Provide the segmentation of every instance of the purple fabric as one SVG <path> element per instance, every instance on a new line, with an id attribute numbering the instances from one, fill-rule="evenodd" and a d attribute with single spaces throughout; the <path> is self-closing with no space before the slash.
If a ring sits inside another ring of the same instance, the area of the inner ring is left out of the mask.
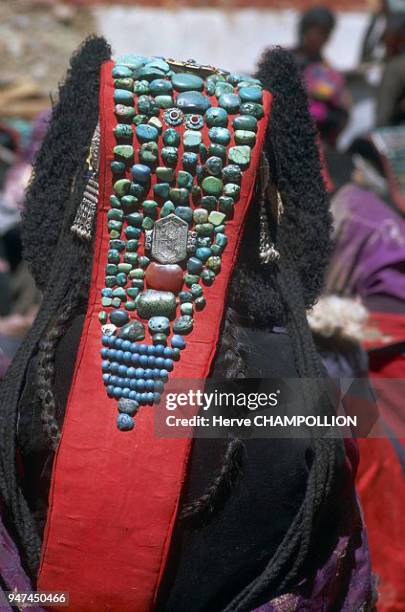
<path id="1" fill-rule="evenodd" d="M 349 184 L 337 193 L 333 201 L 333 211 L 336 229 L 336 245 L 328 274 L 327 291 L 353 296 L 360 295 L 364 298 L 375 295 L 386 295 L 405 301 L 405 219 L 372 192 L 353 184 Z"/>
<path id="2" fill-rule="evenodd" d="M 368 544 L 365 529 L 361 518 L 361 527 L 358 531 L 353 525 L 351 534 L 340 536 L 333 552 L 323 567 L 318 570 L 314 579 L 309 585 L 306 580 L 292 593 L 283 594 L 257 609 L 253 612 L 327 612 L 331 610 L 338 610 L 342 612 L 364 612 L 373 610 L 375 602 L 375 590 L 374 579 L 371 573 Z"/>
<path id="3" fill-rule="evenodd" d="M 33 591 L 32 585 L 21 566 L 20 558 L 18 552 L 5 527 L 2 522 L 0 516 L 0 576 L 4 585 L 11 591 L 24 592 L 29 592 Z M 0 612 L 11 612 L 12 608 L 8 604 L 4 602 L 4 598 L 0 587 Z M 32 612 L 45 612 L 42 607 L 35 606 L 28 609 Z"/>

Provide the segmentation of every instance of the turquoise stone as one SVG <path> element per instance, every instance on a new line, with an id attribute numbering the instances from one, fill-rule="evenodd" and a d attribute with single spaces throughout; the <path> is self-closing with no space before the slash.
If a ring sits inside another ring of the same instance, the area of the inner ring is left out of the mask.
<path id="1" fill-rule="evenodd" d="M 148 116 L 146 115 L 136 114 L 138 115 L 135 115 L 132 121 L 135 126 L 139 125 L 143 123 L 147 123 L 148 121 Z"/>
<path id="2" fill-rule="evenodd" d="M 128 323 L 129 319 L 128 313 L 122 310 L 112 310 L 110 314 L 110 319 L 111 323 L 112 323 L 118 327 L 121 327 L 127 323 Z"/>
<path id="3" fill-rule="evenodd" d="M 208 237 L 212 235 L 213 233 L 213 225 L 209 223 L 204 223 L 202 224 L 197 224 L 195 227 L 196 230 L 198 235 L 204 237 Z"/>
<path id="4" fill-rule="evenodd" d="M 130 415 L 122 413 L 119 413 L 116 419 L 117 428 L 121 431 L 125 432 L 126 431 L 130 431 L 135 427 L 135 423 L 133 418 Z"/>
<path id="5" fill-rule="evenodd" d="M 163 217 L 167 216 L 170 214 L 174 213 L 175 209 L 175 208 L 174 204 L 170 201 L 167 201 L 162 207 L 160 212 L 160 216 Z"/>
<path id="6" fill-rule="evenodd" d="M 225 231 L 225 224 L 221 224 L 221 225 L 216 226 L 214 230 L 215 234 L 220 233 L 224 233 Z"/>
<path id="7" fill-rule="evenodd" d="M 133 270 L 131 276 L 132 279 L 143 279 L 145 275 L 145 271 L 141 268 L 137 268 Z"/>
<path id="8" fill-rule="evenodd" d="M 239 95 L 242 102 L 250 102 L 259 103 L 262 101 L 263 95 L 262 90 L 257 87 L 244 87 L 239 89 Z"/>
<path id="9" fill-rule="evenodd" d="M 202 91 L 204 87 L 204 82 L 202 78 L 197 75 L 192 74 L 188 73 L 178 73 L 172 76 L 172 83 L 175 90 L 181 92 L 186 92 L 194 90 L 198 91 Z"/>
<path id="10" fill-rule="evenodd" d="M 113 263 L 119 263 L 120 261 L 120 255 L 117 249 L 111 249 L 108 251 L 107 258 L 108 262 Z"/>
<path id="11" fill-rule="evenodd" d="M 143 218 L 142 214 L 138 212 L 133 212 L 135 213 L 128 214 L 126 217 L 127 223 L 135 227 L 141 227 Z"/>
<path id="12" fill-rule="evenodd" d="M 141 162 L 155 164 L 158 160 L 158 145 L 154 142 L 149 142 L 141 145 L 139 153 L 139 157 Z"/>
<path id="13" fill-rule="evenodd" d="M 199 311 L 203 309 L 206 305 L 206 301 L 204 297 L 202 296 L 195 300 L 195 307 L 197 311 Z"/>
<path id="14" fill-rule="evenodd" d="M 111 206 L 117 208 L 121 208 L 121 203 L 119 199 L 116 195 L 111 195 L 110 198 L 110 202 Z"/>
<path id="15" fill-rule="evenodd" d="M 136 114 L 136 113 L 135 109 L 131 106 L 126 106 L 121 104 L 117 104 L 115 107 L 115 113 L 119 120 L 124 121 L 122 120 L 131 121 L 132 119 Z"/>
<path id="16" fill-rule="evenodd" d="M 148 124 L 158 130 L 159 134 L 162 132 L 163 125 L 159 118 L 157 117 L 151 117 L 148 122 Z"/>
<path id="17" fill-rule="evenodd" d="M 180 307 L 180 311 L 182 315 L 186 315 L 191 316 L 193 313 L 193 304 L 189 302 L 183 302 Z"/>
<path id="18" fill-rule="evenodd" d="M 226 82 L 221 82 L 221 81 L 216 84 L 215 92 L 215 96 L 219 98 L 222 94 L 230 93 L 234 93 L 234 88 L 230 83 Z"/>
<path id="19" fill-rule="evenodd" d="M 159 115 L 159 107 L 157 103 L 154 98 L 148 95 L 141 95 L 138 99 L 138 111 L 140 114 L 144 114 L 149 116 L 154 115 Z"/>
<path id="20" fill-rule="evenodd" d="M 151 175 L 151 171 L 149 167 L 143 164 L 134 164 L 131 169 L 131 172 L 135 181 L 137 181 L 141 183 L 148 183 L 149 180 Z"/>
<path id="21" fill-rule="evenodd" d="M 148 81 L 144 80 L 137 80 L 139 81 L 135 81 L 133 89 L 135 93 L 139 96 L 148 94 L 150 90 L 150 87 Z"/>
<path id="22" fill-rule="evenodd" d="M 122 65 L 115 65 L 113 69 L 112 70 L 112 77 L 115 78 L 123 78 L 132 77 L 132 71 L 129 67 Z"/>
<path id="23" fill-rule="evenodd" d="M 117 124 L 117 125 L 114 129 L 114 134 L 116 138 L 123 138 L 125 139 L 132 138 L 133 134 L 133 129 L 131 125 L 125 124 Z"/>
<path id="24" fill-rule="evenodd" d="M 211 270 L 216 274 L 220 273 L 221 267 L 221 257 L 217 256 L 210 256 L 206 262 L 206 264 L 207 268 Z"/>
<path id="25" fill-rule="evenodd" d="M 239 145 L 247 145 L 252 147 L 255 145 L 256 139 L 256 135 L 254 131 L 242 130 L 236 130 L 234 134 L 236 144 Z"/>
<path id="26" fill-rule="evenodd" d="M 185 113 L 205 113 L 211 105 L 209 98 L 201 93 L 196 91 L 187 91 L 178 95 L 176 101 L 176 106 L 181 109 Z"/>
<path id="27" fill-rule="evenodd" d="M 179 204 L 188 204 L 189 202 L 189 195 L 190 195 L 188 190 L 184 188 L 171 188 L 169 194 L 170 198 L 174 203 Z"/>
<path id="28" fill-rule="evenodd" d="M 125 233 L 128 239 L 137 239 L 140 237 L 141 231 L 139 228 L 136 228 L 132 226 L 127 226 L 125 229 Z"/>
<path id="29" fill-rule="evenodd" d="M 121 174 L 125 171 L 126 165 L 124 162 L 114 161 L 110 163 L 110 165 L 112 173 L 115 174 Z"/>
<path id="30" fill-rule="evenodd" d="M 142 142 L 157 141 L 159 134 L 158 130 L 154 127 L 147 124 L 141 124 L 136 127 L 136 135 L 139 141 Z"/>
<path id="31" fill-rule="evenodd" d="M 193 297 L 196 298 L 200 297 L 203 295 L 203 291 L 202 287 L 198 284 L 195 284 L 191 286 L 191 292 Z"/>
<path id="32" fill-rule="evenodd" d="M 237 94 L 230 93 L 226 93 L 221 95 L 218 101 L 219 105 L 223 108 L 229 113 L 234 114 L 239 111 L 241 101 Z"/>
<path id="33" fill-rule="evenodd" d="M 122 197 L 121 202 L 125 212 L 129 213 L 137 209 L 138 208 L 139 200 L 135 196 L 129 195 L 127 195 Z"/>
<path id="34" fill-rule="evenodd" d="M 170 329 L 170 321 L 168 317 L 162 316 L 153 316 L 149 319 L 148 326 L 151 333 L 168 333 Z"/>
<path id="35" fill-rule="evenodd" d="M 193 218 L 193 211 L 190 207 L 186 206 L 180 206 L 175 209 L 175 214 L 182 219 L 188 223 L 192 223 L 191 222 Z"/>
<path id="36" fill-rule="evenodd" d="M 212 142 L 217 144 L 224 145 L 229 144 L 231 137 L 230 131 L 226 128 L 222 127 L 213 127 L 209 129 L 209 137 Z"/>
<path id="37" fill-rule="evenodd" d="M 222 224 L 226 217 L 224 213 L 216 211 L 212 211 L 209 215 L 208 220 L 208 222 L 215 226 L 219 226 Z"/>
<path id="38" fill-rule="evenodd" d="M 129 91 L 133 91 L 133 88 L 134 82 L 132 78 L 122 78 L 114 80 L 114 84 L 115 88 L 120 89 L 125 89 Z"/>
<path id="39" fill-rule="evenodd" d="M 139 241 L 136 239 L 131 239 L 129 240 L 128 240 L 126 249 L 130 252 L 135 252 L 137 249 L 139 245 Z"/>
<path id="40" fill-rule="evenodd" d="M 145 80 L 152 81 L 161 77 L 164 77 L 165 75 L 170 69 L 166 70 L 160 67 L 150 64 L 146 64 L 148 65 L 142 67 L 138 72 L 138 77 Z"/>
<path id="41" fill-rule="evenodd" d="M 234 118 L 233 122 L 233 126 L 235 130 L 244 130 L 257 132 L 257 118 L 252 115 L 241 115 Z"/>
<path id="42" fill-rule="evenodd" d="M 193 328 L 193 318 L 188 315 L 184 315 L 179 317 L 174 321 L 173 326 L 173 333 L 178 334 L 185 335 L 191 332 Z"/>
<path id="43" fill-rule="evenodd" d="M 126 245 L 125 241 L 121 240 L 113 240 L 109 242 L 111 250 L 112 249 L 115 249 L 121 252 L 122 251 L 124 250 Z"/>
<path id="44" fill-rule="evenodd" d="M 100 311 L 98 316 L 100 323 L 105 324 L 107 323 L 108 319 L 108 314 L 104 311 Z"/>
<path id="45" fill-rule="evenodd" d="M 197 249 L 195 254 L 198 259 L 199 259 L 203 262 L 205 262 L 212 254 L 211 248 L 205 247 L 201 247 Z"/>
<path id="46" fill-rule="evenodd" d="M 195 170 L 198 160 L 198 156 L 196 153 L 192 152 L 185 152 L 183 155 L 183 167 L 192 171 Z"/>
<path id="47" fill-rule="evenodd" d="M 242 177 L 242 173 L 241 169 L 238 165 L 234 164 L 230 164 L 230 165 L 224 167 L 222 174 L 225 183 L 226 182 L 240 183 Z"/>
<path id="48" fill-rule="evenodd" d="M 168 128 L 163 134 L 163 141 L 164 145 L 169 146 L 178 146 L 180 143 L 180 136 L 178 132 L 173 128 Z"/>
<path id="49" fill-rule="evenodd" d="M 132 341 L 141 340 L 145 339 L 145 326 L 139 321 L 135 320 L 130 323 L 124 326 L 120 329 L 119 336 L 120 338 L 124 338 Z"/>
<path id="50" fill-rule="evenodd" d="M 213 270 L 208 269 L 204 269 L 202 273 L 201 274 L 201 279 L 203 283 L 207 286 L 211 286 L 214 283 L 215 279 L 215 274 Z"/>
<path id="51" fill-rule="evenodd" d="M 122 160 L 127 161 L 131 160 L 132 159 L 134 154 L 134 150 L 132 145 L 116 145 L 113 149 L 113 151 L 116 157 Z"/>
<path id="52" fill-rule="evenodd" d="M 121 179 L 115 182 L 113 187 L 115 192 L 118 196 L 123 196 L 128 193 L 131 183 L 128 179 Z"/>
<path id="53" fill-rule="evenodd" d="M 152 289 L 142 292 L 139 296 L 137 302 L 137 308 L 139 317 L 145 319 L 149 319 L 153 316 L 164 316 L 170 319 L 174 318 L 176 311 L 176 299 L 174 294 L 170 292 L 151 290 Z"/>
<path id="54" fill-rule="evenodd" d="M 190 190 L 193 184 L 193 177 L 190 173 L 186 171 L 180 170 L 177 175 L 177 178 L 178 186 Z"/>
<path id="55" fill-rule="evenodd" d="M 130 53 L 120 55 L 116 59 L 116 64 L 127 66 L 134 70 L 138 69 L 150 60 L 150 58 L 138 54 Z"/>
<path id="56" fill-rule="evenodd" d="M 122 221 L 124 216 L 124 212 L 120 209 L 115 209 L 115 208 L 108 211 L 107 216 L 107 217 L 110 221 L 111 219 L 118 220 Z"/>
<path id="57" fill-rule="evenodd" d="M 178 156 L 178 150 L 176 147 L 170 146 L 166 146 L 168 147 L 163 147 L 161 151 L 162 159 L 169 165 L 175 166 L 177 164 Z"/>
<path id="58" fill-rule="evenodd" d="M 115 289 L 114 289 L 112 293 L 112 297 L 117 298 L 119 298 L 120 301 L 125 301 L 126 299 L 126 292 L 124 288 L 120 287 Z"/>
<path id="59" fill-rule="evenodd" d="M 153 188 L 154 194 L 157 197 L 161 199 L 165 200 L 169 197 L 170 185 L 169 183 L 156 183 Z"/>
<path id="60" fill-rule="evenodd" d="M 261 119 L 264 115 L 264 109 L 262 105 L 257 103 L 250 102 L 246 102 L 241 105 L 240 110 L 240 114 L 243 115 L 251 115 L 255 117 L 257 119 Z"/>
<path id="61" fill-rule="evenodd" d="M 116 104 L 121 104 L 129 106 L 132 106 L 134 101 L 134 97 L 133 93 L 127 90 L 121 89 L 115 89 L 114 94 L 114 100 Z"/>
<path id="62" fill-rule="evenodd" d="M 213 156 L 213 157 L 208 158 L 206 162 L 204 167 L 207 173 L 214 176 L 218 176 L 221 175 L 223 164 L 221 158 Z"/>
<path id="63" fill-rule="evenodd" d="M 145 268 L 149 265 L 150 261 L 150 259 L 146 256 L 140 256 L 139 259 L 139 266 Z"/>
<path id="64" fill-rule="evenodd" d="M 126 252 L 124 256 L 124 259 L 126 263 L 131 263 L 132 266 L 137 264 L 138 256 L 136 252 Z"/>
<path id="65" fill-rule="evenodd" d="M 159 108 L 166 109 L 170 109 L 173 105 L 173 98 L 169 95 L 157 95 L 155 99 L 157 104 Z"/>
<path id="66" fill-rule="evenodd" d="M 153 229 L 154 223 L 153 219 L 150 217 L 145 216 L 142 224 L 142 228 L 145 230 L 149 230 Z"/>
<path id="67" fill-rule="evenodd" d="M 127 274 L 131 271 L 132 267 L 132 265 L 128 263 L 121 263 L 119 264 L 118 265 L 118 272 L 123 272 Z"/>
<path id="68" fill-rule="evenodd" d="M 234 202 L 235 201 L 239 198 L 240 194 L 240 186 L 236 184 L 232 183 L 227 183 L 224 188 L 224 196 L 228 196 L 233 198 Z"/>
<path id="69" fill-rule="evenodd" d="M 202 191 L 200 186 L 196 185 L 193 185 L 191 191 L 192 198 L 194 203 L 198 203 L 200 200 L 202 195 Z"/>
<path id="70" fill-rule="evenodd" d="M 223 196 L 219 198 L 219 210 L 227 215 L 227 216 L 231 216 L 233 212 L 234 208 L 234 201 L 232 197 L 224 196 Z"/>
<path id="71" fill-rule="evenodd" d="M 172 84 L 169 80 L 165 79 L 154 79 L 150 84 L 150 91 L 153 95 L 170 94 L 171 94 L 172 90 L 173 89 Z"/>
<path id="72" fill-rule="evenodd" d="M 229 160 L 234 163 L 242 167 L 246 167 L 249 165 L 251 157 L 251 150 L 249 146 L 245 145 L 238 145 L 229 149 Z"/>
<path id="73" fill-rule="evenodd" d="M 139 408 L 139 404 L 137 401 L 129 399 L 121 398 L 118 403 L 118 409 L 120 413 L 123 413 L 127 415 L 132 416 L 138 412 Z"/>
<path id="74" fill-rule="evenodd" d="M 126 294 L 127 292 L 128 296 L 134 299 L 138 296 L 140 291 L 139 288 L 135 287 L 130 287 L 126 289 Z"/>
<path id="75" fill-rule="evenodd" d="M 175 177 L 175 172 L 173 168 L 165 167 L 167 166 L 160 166 L 156 168 L 156 176 L 158 180 L 163 182 L 172 183 Z"/>
<path id="76" fill-rule="evenodd" d="M 197 275 L 187 273 L 184 277 L 184 281 L 187 287 L 190 287 L 195 284 L 199 282 L 199 276 Z"/>
<path id="77" fill-rule="evenodd" d="M 223 189 L 223 185 L 222 180 L 213 176 L 211 176 L 204 179 L 202 183 L 202 189 L 205 194 L 210 195 L 217 196 L 221 194 Z"/>
<path id="78" fill-rule="evenodd" d="M 201 132 L 189 130 L 184 131 L 183 139 L 183 143 L 184 147 L 186 150 L 198 148 L 202 141 L 202 136 Z"/>
<path id="79" fill-rule="evenodd" d="M 181 303 L 192 301 L 193 297 L 191 292 L 189 291 L 181 291 L 178 296 Z"/>
<path id="80" fill-rule="evenodd" d="M 217 107 L 210 107 L 205 114 L 205 121 L 209 127 L 226 127 L 228 123 L 228 115 L 227 111 L 223 108 Z"/>
<path id="81" fill-rule="evenodd" d="M 101 301 L 101 305 L 104 307 L 110 307 L 112 304 L 112 298 L 102 297 Z"/>
<path id="82" fill-rule="evenodd" d="M 231 73 L 227 75 L 227 81 L 234 86 L 237 86 L 238 84 L 244 77 L 243 75 L 236 73 Z"/>
<path id="83" fill-rule="evenodd" d="M 131 182 L 130 194 L 140 199 L 141 198 L 145 195 L 145 184 L 141 184 L 137 182 L 133 182 L 132 184 Z"/>
<path id="84" fill-rule="evenodd" d="M 105 281 L 106 287 L 113 287 L 117 285 L 117 277 L 114 275 L 108 275 L 110 276 L 106 276 Z"/>
<path id="85" fill-rule="evenodd" d="M 206 84 L 206 90 L 208 94 L 208 95 L 213 96 L 215 93 L 216 86 L 216 82 L 212 80 L 207 79 Z"/>
<path id="86" fill-rule="evenodd" d="M 222 250 L 217 244 L 213 244 L 211 248 L 212 251 L 212 255 L 218 256 L 222 254 Z"/>
<path id="87" fill-rule="evenodd" d="M 142 207 L 144 211 L 145 215 L 146 215 L 152 218 L 155 218 L 157 213 L 158 205 L 156 201 L 152 200 L 144 200 L 143 204 L 142 202 Z M 150 228 L 146 228 L 144 229 L 148 229 Z"/>
<path id="88" fill-rule="evenodd" d="M 206 209 L 202 208 L 198 208 L 194 210 L 193 215 L 193 219 L 196 224 L 202 224 L 207 222 L 208 220 L 208 212 Z"/>
<path id="89" fill-rule="evenodd" d="M 203 163 L 207 160 L 208 156 L 208 150 L 207 146 L 203 143 L 201 143 L 199 147 L 200 158 Z"/>

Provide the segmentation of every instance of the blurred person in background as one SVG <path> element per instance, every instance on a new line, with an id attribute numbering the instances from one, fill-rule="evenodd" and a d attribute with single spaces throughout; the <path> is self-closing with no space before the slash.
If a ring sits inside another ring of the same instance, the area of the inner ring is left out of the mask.
<path id="1" fill-rule="evenodd" d="M 403 13 L 395 13 L 389 16 L 386 28 L 385 38 L 386 48 L 386 62 L 380 87 L 377 101 L 376 120 L 376 125 L 380 127 L 387 126 L 393 126 L 405 123 L 405 6 Z"/>
<path id="2" fill-rule="evenodd" d="M 365 138 L 356 138 L 349 150 L 355 166 L 351 182 L 338 191 L 332 201 L 335 230 L 335 247 L 328 273 L 326 287 L 327 292 L 362 300 L 369 313 L 370 331 L 363 344 L 368 350 L 371 377 L 381 379 L 384 386 L 383 402 L 379 403 L 380 414 L 386 438 L 359 440 L 361 455 L 358 484 L 369 534 L 373 565 L 380 578 L 379 588 L 380 594 L 379 611 L 398 612 L 405 609 L 405 585 L 403 578 L 405 555 L 403 546 L 405 490 L 404 470 L 405 466 L 405 420 L 402 388 L 388 379 L 405 380 L 405 208 L 402 194 L 398 192 L 398 184 L 404 172 L 405 132 L 404 127 L 391 130 L 377 130 Z"/>
<path id="3" fill-rule="evenodd" d="M 324 62 L 323 51 L 335 27 L 336 21 L 334 13 L 326 6 L 322 5 L 311 8 L 304 12 L 299 21 L 298 26 L 298 45 L 292 51 L 296 58 L 301 69 L 305 69 L 309 64 L 314 63 Z"/>

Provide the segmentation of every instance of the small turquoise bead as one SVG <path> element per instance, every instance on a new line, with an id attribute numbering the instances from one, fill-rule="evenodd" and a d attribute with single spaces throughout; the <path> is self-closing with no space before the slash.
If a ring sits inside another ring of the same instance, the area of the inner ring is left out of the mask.
<path id="1" fill-rule="evenodd" d="M 255 116 L 249 115 L 241 115 L 234 118 L 233 122 L 233 126 L 235 130 L 245 130 L 257 132 L 257 120 Z"/>
<path id="2" fill-rule="evenodd" d="M 191 332 L 193 328 L 193 318 L 187 315 L 183 315 L 176 319 L 173 324 L 173 330 L 177 336 L 177 334 L 187 334 Z"/>
<path id="3" fill-rule="evenodd" d="M 164 200 L 166 200 L 169 196 L 170 188 L 170 184 L 168 183 L 156 183 L 153 188 L 154 194 L 155 196 Z"/>
<path id="4" fill-rule="evenodd" d="M 221 248 L 225 248 L 227 244 L 228 240 L 228 239 L 226 235 L 222 233 L 218 233 L 216 236 L 216 244 L 220 246 Z"/>
<path id="5" fill-rule="evenodd" d="M 190 170 L 195 170 L 195 168 L 198 162 L 198 156 L 196 153 L 192 152 L 185 152 L 183 155 L 183 167 Z"/>
<path id="6" fill-rule="evenodd" d="M 184 133 L 183 138 L 183 144 L 185 149 L 187 150 L 194 149 L 198 148 L 202 141 L 202 136 L 201 132 L 197 131 L 190 130 L 186 130 Z"/>
<path id="7" fill-rule="evenodd" d="M 129 317 L 128 313 L 122 310 L 113 310 L 110 314 L 110 319 L 111 323 L 112 323 L 118 327 L 121 327 L 129 322 Z"/>
<path id="8" fill-rule="evenodd" d="M 170 197 L 171 200 L 176 204 L 188 204 L 190 194 L 188 190 L 184 188 L 171 188 L 169 193 Z"/>
<path id="9" fill-rule="evenodd" d="M 192 293 L 189 291 L 183 291 L 181 292 L 180 292 L 178 297 L 179 297 L 181 303 L 185 302 L 192 301 Z"/>
<path id="10" fill-rule="evenodd" d="M 238 183 L 241 181 L 242 175 L 241 167 L 235 164 L 231 164 L 226 166 L 223 169 L 222 175 L 225 183 L 226 182 Z"/>
<path id="11" fill-rule="evenodd" d="M 198 284 L 195 284 L 191 286 L 191 292 L 194 298 L 197 298 L 202 296 L 203 295 L 203 291 L 202 287 Z"/>
<path id="12" fill-rule="evenodd" d="M 214 176 L 218 176 L 221 175 L 222 170 L 223 166 L 223 163 L 221 158 L 213 156 L 213 157 L 208 158 L 206 162 L 204 167 L 207 173 Z"/>
<path id="13" fill-rule="evenodd" d="M 251 102 L 243 102 L 245 103 L 241 104 L 240 110 L 240 114 L 243 115 L 251 115 L 255 117 L 257 119 L 261 119 L 264 115 L 264 110 L 263 105 L 257 103 Z"/>
<path id="14" fill-rule="evenodd" d="M 230 93 L 234 93 L 234 88 L 230 83 L 219 81 L 216 85 L 215 91 L 215 95 L 218 99 L 222 94 Z"/>
<path id="15" fill-rule="evenodd" d="M 126 219 L 128 224 L 137 227 L 141 227 L 143 218 L 142 214 L 137 212 L 127 214 Z"/>
<path id="16" fill-rule="evenodd" d="M 175 209 L 175 214 L 182 219 L 188 223 L 191 223 L 193 218 L 193 211 L 190 207 L 184 206 L 180 206 Z"/>
<path id="17" fill-rule="evenodd" d="M 202 196 L 200 204 L 202 208 L 206 209 L 207 211 L 211 211 L 215 209 L 217 205 L 218 199 L 214 196 L 208 195 L 203 197 Z"/>
<path id="18" fill-rule="evenodd" d="M 135 93 L 139 96 L 141 95 L 145 95 L 149 93 L 150 89 L 148 81 L 144 80 L 139 80 L 134 83 L 134 89 L 133 87 L 134 93 Z"/>
<path id="19" fill-rule="evenodd" d="M 211 156 L 220 157 L 225 163 L 227 152 L 227 147 L 221 144 L 213 143 L 209 145 L 208 150 L 208 154 L 211 158 Z"/>
<path id="20" fill-rule="evenodd" d="M 113 69 L 112 70 L 112 77 L 115 78 L 127 78 L 132 77 L 132 71 L 129 67 L 121 65 L 115 65 Z"/>
<path id="21" fill-rule="evenodd" d="M 199 259 L 203 262 L 204 262 L 211 256 L 212 252 L 210 248 L 204 247 L 200 247 L 202 248 L 197 248 L 195 255 Z"/>
<path id="22" fill-rule="evenodd" d="M 126 167 L 126 165 L 124 162 L 116 161 L 112 161 L 110 165 L 112 173 L 115 174 L 121 174 L 125 171 Z"/>
<path id="23" fill-rule="evenodd" d="M 259 87 L 253 86 L 251 87 L 244 87 L 239 89 L 239 95 L 242 102 L 250 102 L 259 103 L 262 101 L 263 95 L 262 91 Z"/>
<path id="24" fill-rule="evenodd" d="M 163 217 L 167 216 L 175 211 L 175 207 L 173 203 L 170 201 L 166 201 L 168 202 L 165 202 L 161 209 L 160 214 L 161 217 Z"/>
<path id="25" fill-rule="evenodd" d="M 127 139 L 132 138 L 133 134 L 133 128 L 131 125 L 125 124 L 117 124 L 117 125 L 114 129 L 114 134 L 116 138 L 120 138 Z"/>
<path id="26" fill-rule="evenodd" d="M 214 283 L 215 279 L 215 274 L 212 270 L 206 269 L 204 270 L 203 270 L 201 274 L 201 278 L 203 282 L 206 286 L 210 286 Z"/>
<path id="27" fill-rule="evenodd" d="M 171 146 L 167 146 L 162 148 L 161 152 L 162 158 L 168 165 L 175 165 L 177 164 L 178 156 L 178 149 L 175 147 Z"/>
<path id="28" fill-rule="evenodd" d="M 135 415 L 138 412 L 139 408 L 139 403 L 133 400 L 127 399 L 121 399 L 118 403 L 118 410 L 122 413 L 131 416 Z"/>
<path id="29" fill-rule="evenodd" d="M 189 172 L 180 170 L 177 175 L 177 178 L 178 186 L 190 190 L 193 184 L 193 177 Z"/>
<path id="30" fill-rule="evenodd" d="M 170 109 L 173 105 L 173 99 L 171 96 L 167 95 L 157 95 L 155 99 L 157 104 L 159 108 L 166 109 Z"/>
<path id="31" fill-rule="evenodd" d="M 159 107 L 154 98 L 148 95 L 141 95 L 138 99 L 138 110 L 139 114 L 149 115 L 147 116 L 159 115 Z"/>
<path id="32" fill-rule="evenodd" d="M 201 260 L 195 257 L 191 257 L 187 262 L 187 269 L 189 273 L 196 275 L 200 274 L 203 268 L 203 264 L 202 264 Z"/>
<path id="33" fill-rule="evenodd" d="M 156 79 L 150 82 L 150 92 L 154 95 L 169 94 L 171 93 L 173 88 L 172 84 L 169 80 L 165 79 Z"/>
<path id="34" fill-rule="evenodd" d="M 178 146 L 180 143 L 180 136 L 178 132 L 173 128 L 168 128 L 163 134 L 163 141 L 164 145 L 169 146 Z"/>

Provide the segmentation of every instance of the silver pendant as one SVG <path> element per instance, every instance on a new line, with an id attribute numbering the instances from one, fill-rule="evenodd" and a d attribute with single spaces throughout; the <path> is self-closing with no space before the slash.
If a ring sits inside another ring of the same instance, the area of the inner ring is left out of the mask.
<path id="1" fill-rule="evenodd" d="M 161 264 L 173 264 L 184 260 L 187 256 L 188 230 L 188 224 L 184 220 L 173 214 L 158 220 L 154 225 L 151 252 L 152 257 Z"/>

